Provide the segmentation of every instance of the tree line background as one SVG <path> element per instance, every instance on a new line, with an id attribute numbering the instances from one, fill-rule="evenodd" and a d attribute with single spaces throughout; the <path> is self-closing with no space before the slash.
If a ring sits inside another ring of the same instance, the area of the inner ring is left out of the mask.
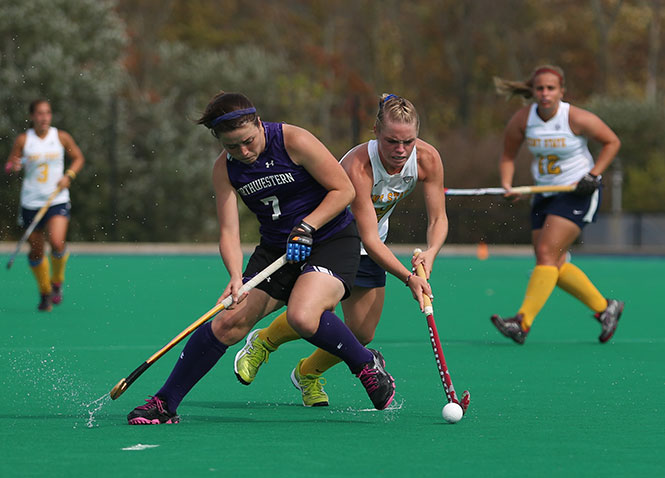
<path id="1" fill-rule="evenodd" d="M 563 66 L 567 76 L 566 100 L 595 112 L 615 130 L 624 143 L 616 166 L 623 170 L 623 211 L 662 213 L 665 209 L 665 149 L 661 39 L 664 0 L 420 0 L 256 1 L 225 0 L 0 0 L 0 155 L 4 163 L 15 137 L 29 127 L 27 104 L 38 96 L 51 100 L 55 125 L 73 134 L 88 162 L 71 190 L 73 209 L 69 240 L 203 242 L 218 240 L 210 171 L 220 146 L 205 128 L 192 123 L 217 91 L 242 91 L 253 100 L 264 120 L 289 122 L 312 130 L 339 159 L 351 146 L 370 139 L 380 93 L 396 93 L 413 101 L 421 117 L 421 138 L 438 147 L 444 162 L 446 187 L 498 187 L 498 163 L 504 125 L 522 102 L 497 96 L 493 87 L 493 76 L 524 80 L 535 66 L 548 62 Z M 510 205 L 498 198 L 447 198 L 451 242 L 529 243 L 526 202 Z M 423 242 L 426 221 L 421 194 L 416 191 L 395 211 L 390 241 Z M 2 176 L 0 193 L 0 240 L 14 240 L 22 235 L 16 224 L 21 176 Z M 528 153 L 520 152 L 516 184 L 531 184 Z M 242 209 L 243 241 L 255 241 L 258 235 L 252 215 Z"/>

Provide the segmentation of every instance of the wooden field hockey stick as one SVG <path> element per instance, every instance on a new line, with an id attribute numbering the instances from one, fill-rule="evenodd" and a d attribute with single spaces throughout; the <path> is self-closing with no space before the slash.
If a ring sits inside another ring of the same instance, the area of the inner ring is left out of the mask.
<path id="1" fill-rule="evenodd" d="M 7 264 L 7 269 L 10 269 L 23 244 L 28 238 L 34 230 L 40 221 L 46 213 L 55 197 L 61 192 L 62 188 L 63 187 L 59 186 L 51 194 L 47 199 L 46 203 L 39 209 L 33 220 L 19 241 L 17 245 L 15 250 L 11 256 Z"/>
<path id="2" fill-rule="evenodd" d="M 519 186 L 511 188 L 511 192 L 522 194 L 530 194 L 554 192 L 571 192 L 577 187 L 574 185 L 557 185 L 553 186 Z M 445 188 L 444 191 L 446 196 L 471 196 L 494 195 L 503 195 L 506 193 L 506 189 L 502 188 L 489 188 L 467 189 L 461 189 Z"/>
<path id="3" fill-rule="evenodd" d="M 131 384 L 136 380 L 155 362 L 176 345 L 200 326 L 215 315 L 232 304 L 233 299 L 230 295 L 221 302 L 207 312 L 176 336 L 165 346 L 153 355 L 137 368 L 127 377 L 120 380 L 113 388 L 110 392 L 110 397 L 114 400 L 124 393 Z M 285 255 L 283 255 L 243 285 L 239 291 L 239 296 L 251 290 L 288 262 Z"/>
<path id="4" fill-rule="evenodd" d="M 461 400 L 459 400 L 455 391 L 444 356 L 439 336 L 433 314 L 433 309 L 430 297 L 423 293 L 425 307 L 424 312 L 426 316 L 428 325 L 431 343 L 439 373 L 446 396 L 448 402 L 458 403 L 461 407 L 465 414 L 470 404 L 470 395 L 468 390 L 463 392 Z M 416 274 L 420 277 L 426 280 L 426 275 L 422 264 L 418 264 L 416 270 Z M 418 247 L 414 251 L 414 257 L 418 255 L 422 252 Z"/>

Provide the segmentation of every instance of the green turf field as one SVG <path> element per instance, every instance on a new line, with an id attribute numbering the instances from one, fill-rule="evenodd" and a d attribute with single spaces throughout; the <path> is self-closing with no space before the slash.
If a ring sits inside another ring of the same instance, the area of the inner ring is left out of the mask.
<path id="1" fill-rule="evenodd" d="M 107 395 L 112 387 L 213 305 L 228 279 L 220 259 L 213 256 L 73 255 L 69 263 L 65 301 L 50 313 L 37 313 L 37 291 L 23 255 L 10 271 L 2 270 L 0 369 L 3 399 L 0 414 L 0 476 L 433 476 L 665 476 L 665 329 L 661 293 L 665 268 L 665 258 L 578 256 L 574 258 L 606 295 L 626 300 L 627 306 L 614 339 L 605 346 L 598 343 L 599 326 L 584 307 L 561 291 L 555 291 L 534 325 L 526 344 L 521 347 L 500 336 L 488 321 L 491 313 L 511 314 L 520 306 L 532 258 L 492 257 L 482 262 L 473 257 L 440 257 L 431 281 L 435 294 L 435 314 L 456 391 L 471 390 L 470 410 L 459 424 L 445 425 L 440 414 L 445 401 L 429 341 L 425 319 L 402 284 L 389 277 L 386 309 L 374 345 L 382 351 L 398 388 L 393 411 L 375 412 L 359 383 L 342 364 L 327 374 L 330 408 L 308 409 L 301 406 L 299 394 L 288 377 L 297 360 L 312 350 L 304 340 L 282 346 L 249 387 L 238 384 L 233 373 L 233 357 L 241 345 L 234 346 L 181 404 L 179 425 L 129 427 L 124 416 L 162 385 L 184 343 L 158 361 L 116 401 L 101 400 L 97 411 L 90 403 Z M 138 444 L 154 446 L 136 451 Z"/>

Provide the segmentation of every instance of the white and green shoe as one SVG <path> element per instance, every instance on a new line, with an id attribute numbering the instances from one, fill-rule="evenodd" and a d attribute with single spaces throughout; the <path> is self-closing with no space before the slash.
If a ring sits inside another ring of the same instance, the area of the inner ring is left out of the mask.
<path id="1" fill-rule="evenodd" d="M 302 397 L 303 405 L 307 407 L 320 407 L 329 405 L 328 397 L 323 388 L 326 383 L 326 379 L 320 375 L 313 374 L 301 375 L 300 370 L 301 366 L 305 359 L 301 359 L 297 365 L 293 370 L 291 374 L 291 380 L 294 386 L 301 391 Z"/>
<path id="2" fill-rule="evenodd" d="M 259 333 L 260 329 L 256 329 L 247 336 L 245 346 L 236 354 L 234 362 L 234 371 L 239 381 L 245 385 L 250 385 L 255 378 L 261 365 L 268 362 L 269 355 L 276 350 L 269 347 L 267 343 L 259 338 Z"/>

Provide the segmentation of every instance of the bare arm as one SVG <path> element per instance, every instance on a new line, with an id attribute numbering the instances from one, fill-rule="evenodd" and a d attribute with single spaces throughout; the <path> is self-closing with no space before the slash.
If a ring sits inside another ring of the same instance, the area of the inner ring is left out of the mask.
<path id="1" fill-rule="evenodd" d="M 71 170 L 73 173 L 73 177 L 76 177 L 83 167 L 85 159 L 80 149 L 71 135 L 64 131 L 58 129 L 58 136 L 65 150 L 66 155 L 71 161 L 67 170 Z M 69 187 L 73 178 L 65 174 L 58 183 L 58 186 L 65 188 Z"/>
<path id="2" fill-rule="evenodd" d="M 528 117 L 529 106 L 525 106 L 514 114 L 507 125 L 504 131 L 504 148 L 499 163 L 499 167 L 501 186 L 507 190 L 511 190 L 515 167 L 515 159 L 525 137 L 526 122 Z M 505 196 L 509 198 L 517 199 L 521 195 L 509 192 Z"/>
<path id="3" fill-rule="evenodd" d="M 597 176 L 600 175 L 607 169 L 614 159 L 620 148 L 621 142 L 614 132 L 596 115 L 588 111 L 570 105 L 569 121 L 572 131 L 576 134 L 585 136 L 601 144 L 602 146 L 594 165 L 590 173 Z"/>
<path id="4" fill-rule="evenodd" d="M 356 192 L 355 198 L 351 204 L 351 208 L 355 218 L 363 245 L 372 259 L 380 266 L 403 282 L 412 274 L 382 241 L 378 232 L 378 220 L 371 196 L 373 177 L 366 144 L 364 144 L 347 154 L 341 163 L 350 179 Z"/>
<path id="5" fill-rule="evenodd" d="M 448 232 L 448 222 L 445 208 L 444 171 L 442 161 L 438 152 L 434 147 L 419 139 L 417 144 L 418 152 L 419 180 L 423 181 L 423 189 L 428 218 L 427 239 L 427 249 L 420 254 L 412 263 L 414 267 L 422 263 L 427 277 L 429 279 L 435 258 L 446 240 Z"/>
<path id="6" fill-rule="evenodd" d="M 237 293 L 242 286 L 242 272 L 243 256 L 241 246 L 237 199 L 235 191 L 229 180 L 226 165 L 226 154 L 224 150 L 216 161 L 213 170 L 213 181 L 215 193 L 217 214 L 220 230 L 219 248 L 222 259 L 230 276 L 229 282 L 219 299 L 219 302 L 232 293 L 234 303 L 242 299 Z"/>
<path id="7" fill-rule="evenodd" d="M 349 205 L 355 196 L 353 185 L 338 162 L 326 147 L 308 131 L 292 125 L 284 124 L 283 129 L 285 146 L 294 163 L 303 166 L 314 179 L 325 188 L 328 192 L 321 203 L 303 219 L 308 224 L 318 229 L 335 217 Z"/>
<path id="8" fill-rule="evenodd" d="M 21 133 L 15 140 L 5 165 L 5 171 L 7 174 L 20 171 L 22 167 L 21 160 L 23 153 L 23 149 L 25 145 L 27 135 L 25 133 Z"/>

